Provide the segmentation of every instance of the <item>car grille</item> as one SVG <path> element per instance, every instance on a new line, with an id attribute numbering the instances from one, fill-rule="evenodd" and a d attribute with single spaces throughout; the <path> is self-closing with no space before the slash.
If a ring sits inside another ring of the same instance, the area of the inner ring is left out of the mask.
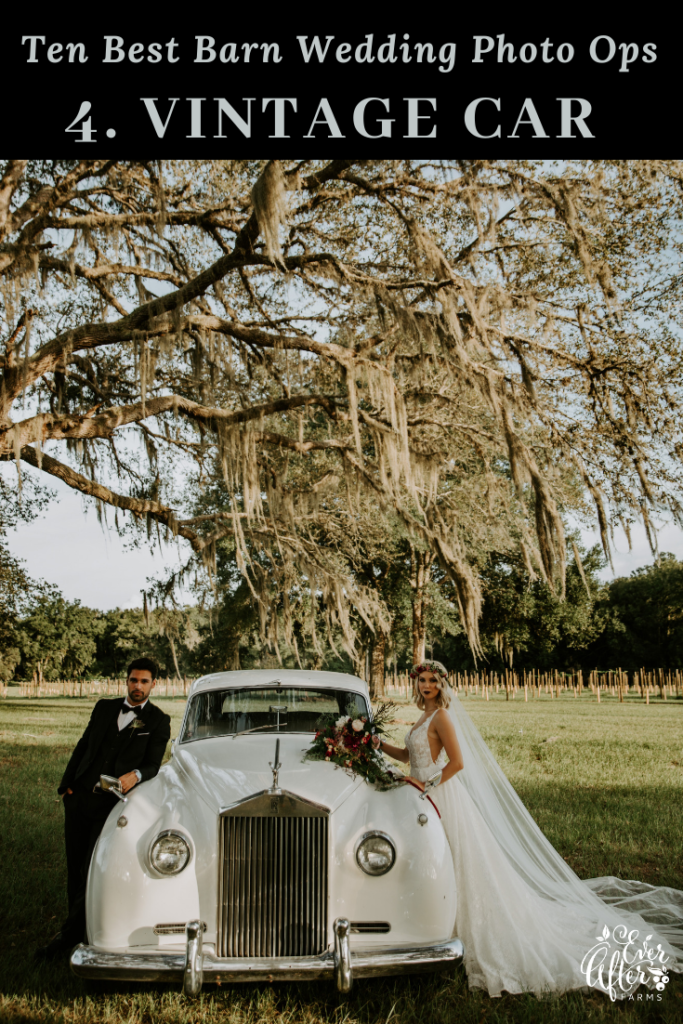
<path id="1" fill-rule="evenodd" d="M 225 957 L 271 957 L 315 955 L 324 951 L 327 944 L 327 868 L 328 820 L 326 816 L 227 816 L 222 818 L 222 870 L 220 912 L 219 955 Z"/>

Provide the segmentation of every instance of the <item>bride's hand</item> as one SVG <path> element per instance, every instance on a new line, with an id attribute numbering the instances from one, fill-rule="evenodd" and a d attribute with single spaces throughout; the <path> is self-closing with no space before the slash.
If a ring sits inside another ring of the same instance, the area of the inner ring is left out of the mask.
<path id="1" fill-rule="evenodd" d="M 375 749 L 379 749 L 381 742 L 381 738 L 377 735 L 373 735 L 372 738 L 372 744 Z"/>
<path id="2" fill-rule="evenodd" d="M 407 782 L 418 788 L 420 791 L 424 791 L 425 786 L 424 782 L 416 779 L 409 776 L 406 776 L 403 781 Z"/>

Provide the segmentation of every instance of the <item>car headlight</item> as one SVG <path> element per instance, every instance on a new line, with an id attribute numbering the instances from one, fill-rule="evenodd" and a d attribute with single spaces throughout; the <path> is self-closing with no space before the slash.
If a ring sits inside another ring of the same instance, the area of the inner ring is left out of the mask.
<path id="1" fill-rule="evenodd" d="M 365 834 L 357 846 L 356 851 L 356 860 L 361 869 L 367 874 L 373 876 L 380 876 L 386 874 L 393 866 L 396 856 L 396 850 L 393 842 L 387 834 L 378 831 L 374 831 Z"/>
<path id="2" fill-rule="evenodd" d="M 161 833 L 155 840 L 150 851 L 150 861 L 154 869 L 162 875 L 172 875 L 181 872 L 189 863 L 191 856 L 191 851 L 189 843 L 181 834 L 171 831 Z"/>

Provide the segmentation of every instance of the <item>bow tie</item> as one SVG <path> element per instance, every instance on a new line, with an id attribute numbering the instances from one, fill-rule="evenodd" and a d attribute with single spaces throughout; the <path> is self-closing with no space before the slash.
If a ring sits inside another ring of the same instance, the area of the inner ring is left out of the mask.
<path id="1" fill-rule="evenodd" d="M 136 716 L 140 716 L 142 712 L 141 706 L 131 706 L 124 702 L 120 710 L 120 713 L 127 714 L 132 711 Z"/>

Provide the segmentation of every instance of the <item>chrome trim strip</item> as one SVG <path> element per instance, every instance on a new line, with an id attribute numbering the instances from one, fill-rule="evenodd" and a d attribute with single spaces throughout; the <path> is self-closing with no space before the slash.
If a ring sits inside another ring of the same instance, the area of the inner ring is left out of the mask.
<path id="1" fill-rule="evenodd" d="M 220 809 L 219 816 L 266 817 L 286 816 L 301 817 L 328 817 L 330 812 L 328 807 L 299 796 L 286 790 L 274 792 L 270 789 L 252 794 Z"/>
<path id="2" fill-rule="evenodd" d="M 186 934 L 186 922 L 180 922 L 178 923 L 161 923 L 154 926 L 153 933 L 157 935 L 170 934 Z M 206 922 L 202 922 L 202 931 L 206 933 L 207 927 Z"/>
<path id="3" fill-rule="evenodd" d="M 80 977 L 114 980 L 161 981 L 183 981 L 185 953 L 135 952 L 110 952 L 80 943 L 72 952 L 70 962 L 72 972 Z M 205 982 L 227 981 L 232 982 L 275 979 L 280 980 L 303 980 L 332 979 L 334 975 L 334 955 L 330 952 L 314 957 L 235 958 L 221 959 L 206 950 L 203 955 L 202 969 Z M 387 975 L 438 970 L 460 961 L 464 954 L 462 942 L 455 938 L 433 946 L 395 948 L 383 947 L 349 953 L 353 978 L 383 976 Z"/>

